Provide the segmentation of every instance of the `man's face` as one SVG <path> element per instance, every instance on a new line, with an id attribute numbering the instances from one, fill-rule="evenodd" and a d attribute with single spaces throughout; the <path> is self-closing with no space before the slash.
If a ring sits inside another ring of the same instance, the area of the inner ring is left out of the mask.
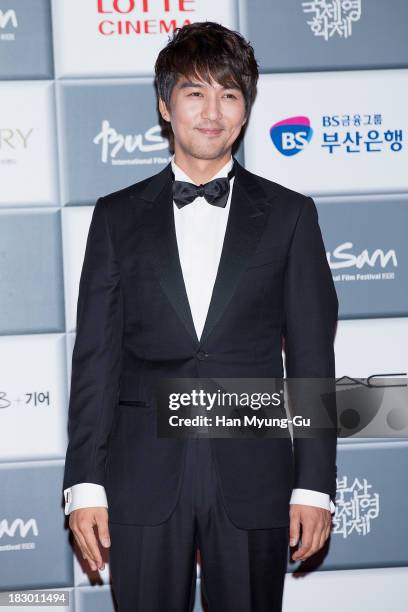
<path id="1" fill-rule="evenodd" d="M 159 99 L 159 108 L 163 118 L 171 123 L 175 141 L 175 152 L 179 147 L 185 155 L 200 159 L 217 159 L 229 152 L 233 144 L 238 137 L 246 120 L 245 113 L 245 103 L 242 91 L 238 88 L 225 88 L 215 81 L 208 83 L 183 76 L 179 78 L 171 93 L 170 108 L 167 108 L 163 100 Z"/>

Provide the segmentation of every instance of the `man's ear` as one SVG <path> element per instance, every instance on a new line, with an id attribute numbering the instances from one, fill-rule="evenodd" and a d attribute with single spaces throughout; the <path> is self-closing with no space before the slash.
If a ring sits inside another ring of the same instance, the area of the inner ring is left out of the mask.
<path id="1" fill-rule="evenodd" d="M 170 122 L 170 115 L 168 111 L 165 103 L 163 99 L 159 98 L 159 110 L 162 116 L 165 121 Z"/>

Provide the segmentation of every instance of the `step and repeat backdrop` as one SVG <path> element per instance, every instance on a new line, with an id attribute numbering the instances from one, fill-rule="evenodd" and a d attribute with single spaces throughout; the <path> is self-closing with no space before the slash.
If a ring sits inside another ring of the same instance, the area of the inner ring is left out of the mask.
<path id="1" fill-rule="evenodd" d="M 314 198 L 341 309 L 336 341 L 336 377 L 350 383 L 347 390 L 359 392 L 354 378 L 365 379 L 372 375 L 406 375 L 408 368 L 408 3 L 404 0 L 122 0 L 0 0 L 0 568 L 0 591 L 65 588 L 70 595 L 69 612 L 109 612 L 115 609 L 108 570 L 92 573 L 75 548 L 63 510 L 62 479 L 66 445 L 71 353 L 74 344 L 77 291 L 91 214 L 97 197 L 131 184 L 160 171 L 169 161 L 169 143 L 161 134 L 153 82 L 153 62 L 175 27 L 196 21 L 214 20 L 243 33 L 253 45 L 261 70 L 257 98 L 237 158 L 250 170 Z M 337 506 L 329 545 L 318 559 L 302 567 L 288 559 L 283 610 L 359 610 L 403 612 L 408 606 L 407 493 L 408 443 L 395 424 L 394 436 L 339 438 Z M 386 417 L 393 409 L 392 395 L 383 394 L 382 414 Z M 195 611 L 202 610 L 199 573 Z"/>

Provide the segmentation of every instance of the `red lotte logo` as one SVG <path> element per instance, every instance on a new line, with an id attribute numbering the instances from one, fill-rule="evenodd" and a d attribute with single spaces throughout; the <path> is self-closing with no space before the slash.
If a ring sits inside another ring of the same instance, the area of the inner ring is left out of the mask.
<path id="1" fill-rule="evenodd" d="M 163 34 L 171 32 L 177 28 L 192 23 L 185 13 L 195 12 L 195 0 L 97 0 L 97 13 L 103 17 L 98 24 L 99 33 L 104 36 L 142 34 Z"/>

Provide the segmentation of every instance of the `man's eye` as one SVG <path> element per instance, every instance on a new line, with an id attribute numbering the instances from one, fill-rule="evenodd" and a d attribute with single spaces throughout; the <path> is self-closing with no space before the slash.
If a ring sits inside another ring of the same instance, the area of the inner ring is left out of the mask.
<path id="1" fill-rule="evenodd" d="M 226 96 L 228 96 L 234 99 L 237 99 L 235 95 L 233 94 L 226 94 Z"/>
<path id="2" fill-rule="evenodd" d="M 201 95 L 201 92 L 197 91 L 193 92 L 192 92 L 188 95 L 194 96 L 196 94 Z"/>

